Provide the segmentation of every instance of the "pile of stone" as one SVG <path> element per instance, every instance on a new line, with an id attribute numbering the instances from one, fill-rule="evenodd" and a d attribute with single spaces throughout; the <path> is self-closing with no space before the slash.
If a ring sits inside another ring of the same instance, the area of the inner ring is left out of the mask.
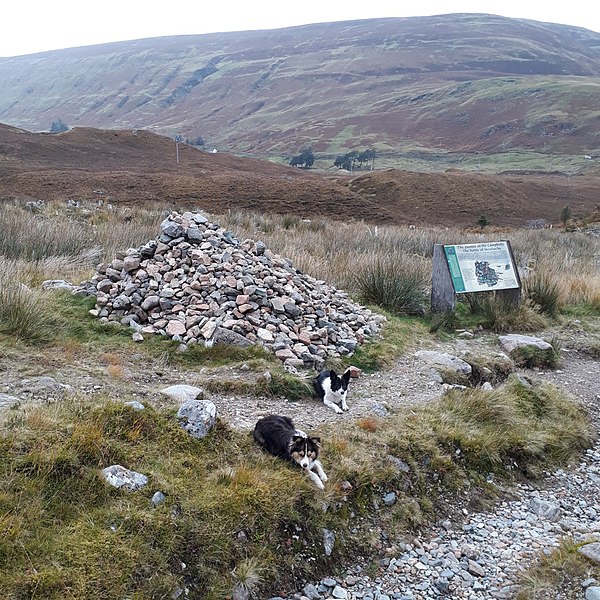
<path id="1" fill-rule="evenodd" d="M 160 236 L 140 247 L 120 253 L 110 264 L 99 264 L 93 279 L 82 286 L 98 297 L 95 313 L 103 322 L 115 322 L 134 327 L 138 341 L 147 333 L 166 335 L 186 346 L 199 343 L 206 345 L 223 342 L 241 345 L 260 344 L 275 353 L 283 362 L 292 366 L 320 368 L 326 357 L 350 356 L 357 346 L 378 333 L 385 318 L 351 301 L 346 293 L 302 273 L 293 267 L 290 261 L 271 252 L 263 242 L 247 239 L 241 242 L 230 232 L 212 223 L 203 214 L 187 212 L 180 214 L 173 212 L 162 223 Z"/>

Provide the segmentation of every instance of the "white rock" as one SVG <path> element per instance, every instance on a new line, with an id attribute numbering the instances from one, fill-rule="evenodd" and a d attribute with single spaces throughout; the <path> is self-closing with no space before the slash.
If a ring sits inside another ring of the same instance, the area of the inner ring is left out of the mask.
<path id="1" fill-rule="evenodd" d="M 214 426 L 216 422 L 217 411 L 216 406 L 213 402 L 201 400 L 189 400 L 182 405 L 177 413 L 177 417 L 182 427 L 194 438 L 201 439 L 207 436 Z"/>
<path id="2" fill-rule="evenodd" d="M 504 350 L 509 353 L 509 354 L 518 349 L 523 347 L 532 346 L 542 350 L 549 350 L 553 348 L 549 343 L 540 338 L 516 334 L 508 334 L 510 335 L 499 336 L 498 340 Z"/>
<path id="3" fill-rule="evenodd" d="M 124 489 L 128 491 L 136 491 L 146 486 L 148 482 L 148 477 L 140 473 L 127 469 L 120 465 L 113 465 L 103 469 L 101 473 L 106 482 L 110 485 L 118 489 Z"/>
<path id="4" fill-rule="evenodd" d="M 140 411 L 145 409 L 144 405 L 138 401 L 129 401 L 124 403 L 126 406 L 130 406 L 133 410 Z"/>
<path id="5" fill-rule="evenodd" d="M 441 352 L 421 350 L 415 353 L 415 357 L 434 367 L 439 367 L 459 373 L 470 375 L 472 371 L 471 365 L 459 358 L 450 354 Z"/>
<path id="6" fill-rule="evenodd" d="M 203 394 L 203 389 L 194 386 L 183 384 L 175 385 L 160 390 L 160 393 L 167 396 L 176 401 L 183 403 L 191 400 L 195 400 Z"/>

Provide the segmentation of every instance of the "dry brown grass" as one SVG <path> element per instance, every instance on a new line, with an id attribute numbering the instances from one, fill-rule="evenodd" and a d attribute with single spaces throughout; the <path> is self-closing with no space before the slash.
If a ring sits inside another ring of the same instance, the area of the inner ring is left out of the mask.
<path id="1" fill-rule="evenodd" d="M 375 417 L 368 417 L 359 418 L 356 422 L 357 426 L 364 431 L 373 433 L 377 431 L 380 427 L 380 423 Z"/>
<path id="2" fill-rule="evenodd" d="M 125 368 L 121 365 L 113 364 L 109 364 L 106 369 L 108 374 L 111 378 L 121 380 L 126 378 L 126 373 Z"/>
<path id="3" fill-rule="evenodd" d="M 262 239 L 275 252 L 292 260 L 294 266 L 306 273 L 350 292 L 358 292 L 355 274 L 375 263 L 400 260 L 407 271 L 412 271 L 430 285 L 432 246 L 436 243 L 450 244 L 469 243 L 510 239 L 523 280 L 530 274 L 542 274 L 559 285 L 561 306 L 584 304 L 600 307 L 600 239 L 580 232 L 565 232 L 553 229 L 535 230 L 528 229 L 476 232 L 452 228 L 420 227 L 377 227 L 360 222 L 343 223 L 320 219 L 309 221 L 296 218 L 231 211 L 224 215 L 208 215 L 212 220 L 233 231 L 238 238 Z M 160 222 L 166 214 L 162 208 L 152 210 L 137 207 L 109 210 L 92 206 L 76 209 L 58 205 L 48 205 L 38 214 L 32 214 L 18 206 L 4 205 L 0 207 L 0 228 L 3 232 L 0 254 L 19 262 L 20 280 L 36 286 L 44 279 L 63 278 L 77 282 L 90 276 L 97 261 L 113 259 L 117 251 L 138 246 L 158 236 Z"/>
<path id="4" fill-rule="evenodd" d="M 506 239 L 510 241 L 523 281 L 530 274 L 542 273 L 559 285 L 561 306 L 583 304 L 600 306 L 600 239 L 580 232 L 567 233 L 553 229 L 536 230 L 520 229 L 479 232 L 467 231 L 455 228 L 417 227 L 375 227 L 361 222 L 349 223 L 338 223 L 321 219 L 316 223 L 296 220 L 293 225 L 284 226 L 282 216 L 267 217 L 233 212 L 222 217 L 221 223 L 230 228 L 241 238 L 263 239 L 275 252 L 291 259 L 296 267 L 305 272 L 349 291 L 356 291 L 354 273 L 378 261 L 403 260 L 406 266 L 429 280 L 431 273 L 431 258 L 434 244 L 476 243 Z"/>

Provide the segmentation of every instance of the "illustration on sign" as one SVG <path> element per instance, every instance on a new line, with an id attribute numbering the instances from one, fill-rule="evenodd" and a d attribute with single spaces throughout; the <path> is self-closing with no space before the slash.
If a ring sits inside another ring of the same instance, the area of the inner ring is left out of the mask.
<path id="1" fill-rule="evenodd" d="M 444 246 L 445 254 L 453 284 L 456 293 L 463 293 L 520 288 L 519 279 L 512 258 L 509 245 L 507 241 L 498 242 Z"/>

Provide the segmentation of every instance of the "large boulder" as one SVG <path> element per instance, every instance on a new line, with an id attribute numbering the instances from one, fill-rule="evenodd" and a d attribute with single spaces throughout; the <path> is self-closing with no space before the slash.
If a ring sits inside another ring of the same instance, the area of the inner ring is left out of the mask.
<path id="1" fill-rule="evenodd" d="M 498 340 L 502 348 L 509 354 L 511 354 L 517 350 L 526 347 L 532 347 L 541 350 L 552 350 L 552 345 L 540 338 L 518 334 L 509 334 L 507 335 L 499 336 Z"/>
<path id="2" fill-rule="evenodd" d="M 470 364 L 459 358 L 448 353 L 442 352 L 421 350 L 415 353 L 415 357 L 421 360 L 436 370 L 449 371 L 459 375 L 469 376 L 472 372 L 472 368 Z"/>

